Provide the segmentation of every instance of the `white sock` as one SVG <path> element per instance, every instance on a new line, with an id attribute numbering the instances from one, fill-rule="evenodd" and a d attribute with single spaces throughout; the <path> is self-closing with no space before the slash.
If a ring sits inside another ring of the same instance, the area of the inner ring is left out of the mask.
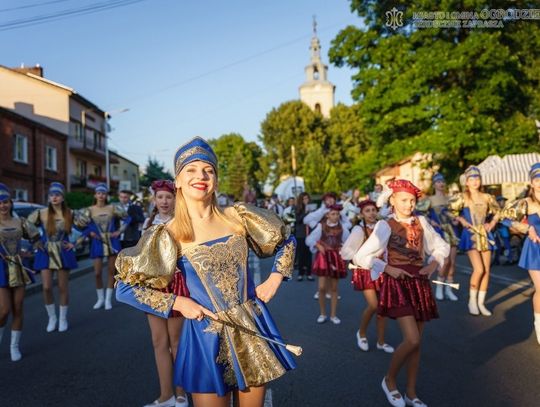
<path id="1" fill-rule="evenodd" d="M 537 340 L 540 345 L 540 313 L 534 313 L 534 323 Z M 1 338 L 1 334 L 0 336 Z"/>
<path id="2" fill-rule="evenodd" d="M 469 303 L 477 303 L 478 294 L 478 290 L 474 289 L 470 289 L 469 292 Z"/>
<path id="3" fill-rule="evenodd" d="M 478 304 L 483 306 L 485 301 L 485 298 L 487 294 L 487 291 L 479 291 L 478 294 Z"/>
<path id="4" fill-rule="evenodd" d="M 60 305 L 59 312 L 60 319 L 66 319 L 67 317 L 68 307 L 67 305 L 65 306 Z"/>
<path id="5" fill-rule="evenodd" d="M 98 302 L 99 301 L 103 301 L 104 297 L 104 289 L 102 288 L 100 289 L 96 289 L 97 295 Z"/>
<path id="6" fill-rule="evenodd" d="M 11 344 L 10 348 L 11 358 L 12 361 L 18 361 L 20 360 L 22 356 L 19 349 L 19 343 L 21 335 L 21 331 L 17 331 L 13 330 L 11 332 Z"/>
<path id="7" fill-rule="evenodd" d="M 50 319 L 51 318 L 56 318 L 56 314 L 55 305 L 54 303 L 52 304 L 46 304 L 45 306 L 47 313 Z"/>

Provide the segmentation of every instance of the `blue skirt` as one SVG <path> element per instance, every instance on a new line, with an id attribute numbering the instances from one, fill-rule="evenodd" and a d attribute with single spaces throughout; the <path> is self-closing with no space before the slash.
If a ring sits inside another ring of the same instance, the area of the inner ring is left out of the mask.
<path id="1" fill-rule="evenodd" d="M 220 354 L 220 335 L 208 331 L 210 322 L 206 320 L 200 321 L 185 319 L 174 369 L 174 381 L 177 386 L 182 386 L 187 393 L 217 393 L 220 397 L 235 389 L 244 390 L 250 385 L 244 381 L 245 376 L 238 363 L 236 350 L 232 349 L 233 362 L 231 367 L 237 384 L 226 383 L 224 379 L 227 375 L 225 365 L 218 362 L 218 358 Z M 255 325 L 261 334 L 277 340 L 282 341 L 280 334 L 265 304 L 255 298 L 256 305 L 261 312 L 252 314 Z M 267 342 L 272 353 L 285 370 L 295 369 L 296 365 L 291 354 L 283 347 Z"/>
<path id="2" fill-rule="evenodd" d="M 77 262 L 75 253 L 74 249 L 70 250 L 62 249 L 60 254 L 60 258 L 62 265 L 62 269 L 69 270 L 77 268 Z M 50 262 L 49 253 L 45 250 L 38 250 L 35 255 L 34 264 L 34 268 L 37 272 L 45 269 L 49 269 Z"/>
<path id="3" fill-rule="evenodd" d="M 104 249 L 104 244 L 101 240 L 92 238 L 90 240 L 90 258 L 102 258 L 106 256 Z M 115 255 L 119 253 L 121 249 L 121 244 L 119 238 L 110 238 L 110 250 L 112 250 L 112 255 Z"/>
<path id="4" fill-rule="evenodd" d="M 462 251 L 467 251 L 477 249 L 475 240 L 473 242 L 473 232 L 465 228 L 462 231 L 458 248 Z M 489 240 L 495 241 L 494 235 L 491 232 L 487 234 Z M 492 251 L 496 250 L 496 245 L 489 244 L 489 250 Z"/>
<path id="5" fill-rule="evenodd" d="M 540 270 L 540 244 L 534 243 L 527 237 L 525 240 L 518 265 L 522 268 L 528 270 Z"/>

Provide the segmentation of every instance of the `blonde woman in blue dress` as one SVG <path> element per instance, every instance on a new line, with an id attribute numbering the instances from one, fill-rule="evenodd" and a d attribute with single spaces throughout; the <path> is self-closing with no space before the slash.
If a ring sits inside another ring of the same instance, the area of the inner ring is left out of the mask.
<path id="1" fill-rule="evenodd" d="M 264 304 L 272 299 L 284 278 L 290 278 L 294 262 L 295 241 L 281 220 L 274 213 L 246 204 L 239 204 L 223 209 L 219 208 L 215 193 L 217 186 L 217 158 L 208 143 L 199 137 L 179 148 L 175 156 L 175 179 L 176 193 L 175 216 L 169 224 L 152 226 L 144 235 L 136 247 L 123 250 L 117 258 L 118 278 L 117 299 L 144 311 L 165 318 L 169 317 L 172 310 L 180 311 L 186 319 L 183 327 L 175 365 L 175 384 L 191 394 L 195 407 L 229 407 L 233 393 L 237 406 L 263 406 L 266 383 L 279 377 L 296 366 L 292 356 L 285 348 L 217 322 L 216 318 L 244 327 L 276 340 L 281 340 L 279 332 Z M 272 271 L 266 281 L 255 288 L 252 276 L 248 269 L 248 248 L 252 248 L 258 256 L 275 256 Z M 184 274 L 190 298 L 160 291 L 171 279 L 177 266 Z"/>

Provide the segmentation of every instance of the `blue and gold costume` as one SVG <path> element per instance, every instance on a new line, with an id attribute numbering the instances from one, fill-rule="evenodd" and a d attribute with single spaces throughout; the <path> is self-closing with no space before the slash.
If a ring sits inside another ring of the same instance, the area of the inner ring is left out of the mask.
<path id="1" fill-rule="evenodd" d="M 527 270 L 540 270 L 540 244 L 532 242 L 527 234 L 530 227 L 534 228 L 537 234 L 540 236 L 540 203 L 530 198 L 523 198 L 507 204 L 503 210 L 501 215 L 502 223 L 507 226 L 515 229 L 527 235 L 524 243 L 518 265 Z M 530 170 L 530 175 L 531 181 L 536 178 L 540 177 L 540 163 L 535 163 Z M 528 224 L 522 222 L 525 218 Z"/>
<path id="2" fill-rule="evenodd" d="M 35 242 L 39 237 L 39 231 L 34 227 L 24 218 L 13 218 L 14 222 L 10 222 L 10 224 L 0 224 L 0 287 L 5 288 L 14 288 L 27 285 L 34 281 L 33 276 L 23 265 L 23 261 L 21 257 L 21 242 L 23 238 Z M 0 201 L 9 200 L 11 199 L 8 188 L 4 184 L 0 183 Z"/>
<path id="3" fill-rule="evenodd" d="M 116 261 L 118 271 L 117 300 L 131 305 L 143 311 L 165 318 L 169 317 L 176 297 L 175 293 L 165 293 L 161 291 L 171 280 L 177 268 L 183 273 L 191 299 L 215 313 L 219 318 L 247 328 L 268 337 L 281 341 L 279 332 L 265 304 L 257 298 L 252 274 L 248 268 L 248 253 L 250 248 L 260 257 L 275 256 L 272 272 L 281 273 L 287 280 L 292 274 L 296 242 L 283 222 L 272 212 L 247 204 L 240 203 L 224 210 L 226 216 L 239 224 L 238 232 L 182 249 L 178 246 L 165 225 L 152 226 L 142 237 L 136 247 L 125 249 L 119 255 Z M 192 393 L 215 393 L 222 396 L 231 390 L 259 386 L 279 377 L 296 366 L 292 356 L 286 349 L 262 339 L 214 321 L 185 320 L 175 364 L 175 384 Z M 211 164 L 217 170 L 217 158 L 208 143 L 200 138 L 195 138 L 177 151 L 174 166 L 176 176 L 188 162 L 201 161 Z"/>
<path id="4" fill-rule="evenodd" d="M 45 222 L 48 216 L 55 215 L 49 213 L 48 209 L 44 209 L 35 211 L 29 215 L 28 220 L 31 224 L 40 229 L 41 239 L 41 245 L 36 252 L 34 262 L 34 270 L 41 270 L 45 269 L 54 270 L 60 269 L 69 270 L 77 268 L 77 262 L 75 252 L 75 248 L 69 249 L 65 246 L 70 242 L 69 239 L 70 233 L 65 232 L 65 221 L 64 217 L 55 219 L 55 233 L 52 235 L 48 235 Z M 64 195 L 64 188 L 62 184 L 53 181 L 49 190 L 49 194 L 59 194 Z M 73 219 L 73 211 L 69 210 L 70 215 Z"/>
<path id="5" fill-rule="evenodd" d="M 123 232 L 131 220 L 126 211 L 119 205 L 110 204 L 103 207 L 94 206 L 82 209 L 77 214 L 81 222 L 86 223 L 82 233 L 87 237 L 93 231 L 98 237 L 90 237 L 90 258 L 100 258 L 115 255 L 119 253 L 121 249 L 120 237 L 111 237 L 112 233 L 118 231 Z M 108 193 L 107 187 L 103 184 L 99 184 L 94 191 Z"/>
<path id="6" fill-rule="evenodd" d="M 500 208 L 496 200 L 492 195 L 485 193 L 479 193 L 484 197 L 483 202 L 479 203 L 475 203 L 468 197 L 466 193 L 458 193 L 450 198 L 448 204 L 449 209 L 448 214 L 453 217 L 462 216 L 473 228 L 463 228 L 460 238 L 459 249 L 463 251 L 475 250 L 482 251 L 492 251 L 496 249 L 494 236 L 492 232 L 487 232 L 484 227 L 484 224 L 490 221 L 493 217 L 498 216 Z M 465 173 L 465 177 L 480 177 L 480 170 L 476 167 L 469 167 Z"/>

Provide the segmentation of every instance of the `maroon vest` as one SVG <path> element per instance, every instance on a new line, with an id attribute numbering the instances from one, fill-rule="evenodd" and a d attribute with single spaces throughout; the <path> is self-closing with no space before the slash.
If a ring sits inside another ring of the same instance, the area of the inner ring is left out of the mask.
<path id="1" fill-rule="evenodd" d="M 321 237 L 320 242 L 323 243 L 324 247 L 330 249 L 337 250 L 341 247 L 342 243 L 342 237 L 343 229 L 340 223 L 334 226 L 328 226 L 326 221 L 321 222 L 322 229 L 322 233 Z"/>
<path id="2" fill-rule="evenodd" d="M 424 254 L 423 247 L 423 229 L 417 217 L 415 217 L 410 225 L 406 223 L 401 223 L 392 218 L 387 221 L 391 229 L 391 235 L 388 242 L 387 249 L 387 256 L 388 264 L 392 266 L 406 265 L 423 266 L 423 258 Z"/>

